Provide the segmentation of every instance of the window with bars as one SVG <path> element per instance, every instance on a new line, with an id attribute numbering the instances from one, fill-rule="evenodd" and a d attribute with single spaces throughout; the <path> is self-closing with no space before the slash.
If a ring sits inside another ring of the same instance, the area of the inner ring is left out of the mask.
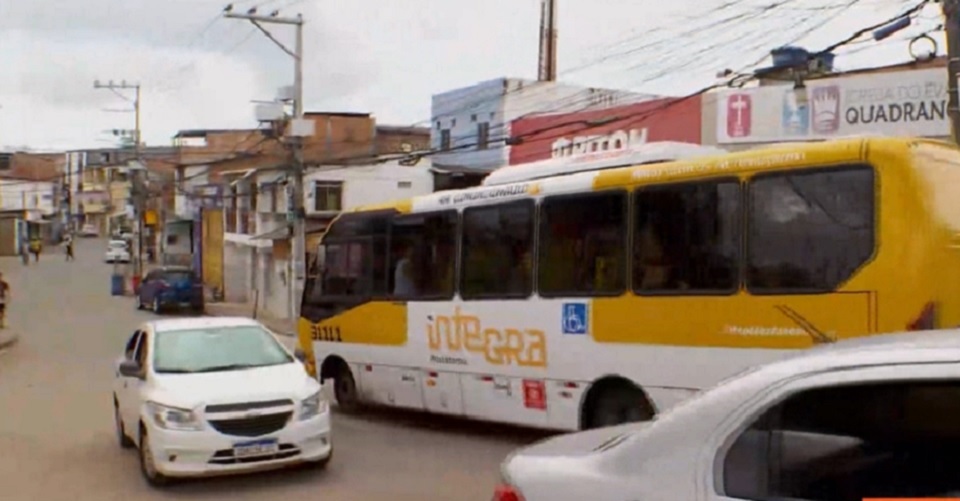
<path id="1" fill-rule="evenodd" d="M 342 183 L 338 182 L 320 181 L 314 182 L 314 209 L 319 212 L 328 211 L 338 211 L 342 210 Z"/>
<path id="2" fill-rule="evenodd" d="M 445 129 L 440 131 L 440 149 L 443 151 L 449 151 L 451 148 L 451 137 L 449 129 Z"/>
<path id="3" fill-rule="evenodd" d="M 477 123 L 477 149 L 487 149 L 489 146 L 489 123 L 487 122 Z"/>

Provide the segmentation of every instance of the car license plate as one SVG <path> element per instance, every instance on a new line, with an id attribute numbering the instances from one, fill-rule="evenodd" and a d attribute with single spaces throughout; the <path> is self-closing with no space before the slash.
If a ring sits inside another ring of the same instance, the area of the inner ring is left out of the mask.
<path id="1" fill-rule="evenodd" d="M 251 442 L 235 443 L 233 449 L 235 458 L 242 458 L 256 456 L 275 454 L 279 451 L 279 445 L 276 439 L 270 439 Z"/>

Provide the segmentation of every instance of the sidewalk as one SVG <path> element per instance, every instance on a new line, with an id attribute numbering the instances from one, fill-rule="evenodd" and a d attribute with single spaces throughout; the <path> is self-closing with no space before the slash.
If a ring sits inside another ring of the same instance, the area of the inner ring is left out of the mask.
<path id="1" fill-rule="evenodd" d="M 206 314 L 213 316 L 231 316 L 252 317 L 253 309 L 252 304 L 236 303 L 218 302 L 205 304 Z M 294 337 L 295 333 L 294 323 L 286 320 L 275 318 L 267 313 L 260 311 L 257 315 L 257 320 L 279 335 Z"/>

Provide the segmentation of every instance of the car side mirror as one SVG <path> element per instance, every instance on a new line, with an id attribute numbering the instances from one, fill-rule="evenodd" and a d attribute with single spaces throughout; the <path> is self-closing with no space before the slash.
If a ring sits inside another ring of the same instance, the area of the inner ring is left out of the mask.
<path id="1" fill-rule="evenodd" d="M 307 357 L 305 351 L 298 347 L 294 351 L 294 357 L 302 363 L 306 363 L 307 359 Z"/>
<path id="2" fill-rule="evenodd" d="M 140 365 L 137 361 L 133 360 L 124 360 L 119 367 L 119 372 L 122 376 L 126 377 L 137 378 L 142 378 L 142 369 Z"/>

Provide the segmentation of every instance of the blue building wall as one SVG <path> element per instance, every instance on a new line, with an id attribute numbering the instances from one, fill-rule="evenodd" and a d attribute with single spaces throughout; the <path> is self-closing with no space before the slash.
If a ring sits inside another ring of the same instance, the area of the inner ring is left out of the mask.
<path id="1" fill-rule="evenodd" d="M 483 171 L 489 171 L 507 163 L 507 150 L 502 140 L 507 133 L 504 117 L 504 106 L 508 79 L 498 78 L 467 87 L 444 92 L 432 97 L 431 114 L 433 121 L 431 128 L 431 150 L 436 151 L 441 150 L 443 130 L 449 131 L 451 152 L 434 155 L 432 161 L 437 166 L 456 166 L 473 168 Z M 489 132 L 489 146 L 485 149 L 478 149 L 478 126 L 486 122 Z"/>

